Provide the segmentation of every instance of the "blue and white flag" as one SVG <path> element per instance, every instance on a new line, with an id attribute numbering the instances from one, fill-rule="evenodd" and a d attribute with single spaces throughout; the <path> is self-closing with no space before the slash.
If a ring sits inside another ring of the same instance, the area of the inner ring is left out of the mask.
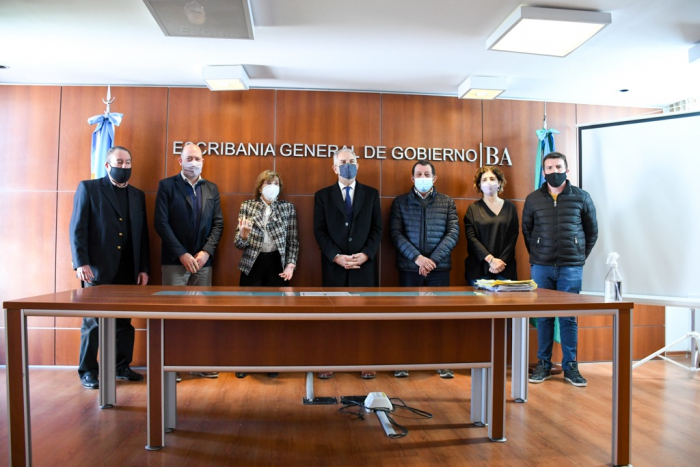
<path id="1" fill-rule="evenodd" d="M 534 185 L 535 190 L 540 189 L 545 181 L 542 164 L 543 157 L 548 154 L 555 151 L 554 134 L 561 134 L 557 130 L 543 128 L 536 131 L 539 141 L 538 145 L 535 169 L 535 181 Z M 558 317 L 555 318 L 554 341 L 559 343 L 561 342 L 560 331 L 560 325 Z M 531 317 L 530 322 L 533 326 L 537 327 L 537 319 Z"/>
<path id="2" fill-rule="evenodd" d="M 545 181 L 543 173 L 542 161 L 543 157 L 550 153 L 555 151 L 554 134 L 558 134 L 561 133 L 554 129 L 546 129 L 544 128 L 536 131 L 539 141 L 535 169 L 535 181 L 534 188 L 539 189 Z"/>
<path id="3" fill-rule="evenodd" d="M 106 113 L 94 116 L 87 120 L 90 125 L 98 124 L 92 135 L 91 156 L 91 179 L 103 178 L 106 174 L 105 164 L 107 151 L 113 146 L 114 142 L 115 126 L 119 126 L 122 120 L 123 114 L 119 113 Z"/>

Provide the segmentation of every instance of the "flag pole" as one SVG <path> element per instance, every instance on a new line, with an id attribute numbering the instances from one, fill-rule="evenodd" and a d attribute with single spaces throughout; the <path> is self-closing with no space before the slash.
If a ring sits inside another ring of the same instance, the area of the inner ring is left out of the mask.
<path id="1" fill-rule="evenodd" d="M 544 105 L 544 110 L 543 125 L 543 129 L 547 130 L 547 105 L 545 100 Z"/>
<path id="2" fill-rule="evenodd" d="M 113 103 L 116 98 L 117 97 L 111 97 L 111 86 L 108 84 L 107 94 L 106 99 L 102 99 L 103 103 L 106 104 L 105 116 L 106 115 L 110 113 L 110 104 Z"/>

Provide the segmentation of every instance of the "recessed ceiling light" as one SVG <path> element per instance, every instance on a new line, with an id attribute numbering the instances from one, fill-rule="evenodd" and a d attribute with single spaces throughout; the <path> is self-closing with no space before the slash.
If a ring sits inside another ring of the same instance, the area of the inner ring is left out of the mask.
<path id="1" fill-rule="evenodd" d="M 493 50 L 563 57 L 571 53 L 605 27 L 611 23 L 611 14 L 600 12 L 521 6 L 513 12 L 495 32 L 488 38 L 486 43 L 487 49 Z"/>

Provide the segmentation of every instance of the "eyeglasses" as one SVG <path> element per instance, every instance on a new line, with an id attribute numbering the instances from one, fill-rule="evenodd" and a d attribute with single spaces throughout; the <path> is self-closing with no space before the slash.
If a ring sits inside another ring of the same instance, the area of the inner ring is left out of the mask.
<path id="1" fill-rule="evenodd" d="M 357 165 L 357 164 L 356 160 L 352 160 L 348 161 L 340 161 L 338 162 L 338 166 L 340 166 L 348 164 L 353 165 Z"/>

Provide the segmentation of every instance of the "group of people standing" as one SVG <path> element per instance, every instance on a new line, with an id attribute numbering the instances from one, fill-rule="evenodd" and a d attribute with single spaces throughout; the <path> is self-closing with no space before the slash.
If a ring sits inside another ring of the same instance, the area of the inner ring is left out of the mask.
<path id="1" fill-rule="evenodd" d="M 70 227 L 73 267 L 85 287 L 103 284 L 147 284 L 149 271 L 148 234 L 144 193 L 128 184 L 132 159 L 128 149 L 116 146 L 108 152 L 105 178 L 81 182 L 76 193 Z M 332 168 L 339 181 L 315 193 L 313 231 L 321 253 L 322 287 L 375 287 L 379 285 L 378 252 L 383 232 L 379 191 L 357 181 L 359 162 L 352 149 L 342 148 L 334 154 Z M 587 193 L 569 184 L 565 155 L 551 152 L 543 161 L 546 183 L 526 199 L 523 217 L 523 234 L 531 259 L 531 274 L 540 287 L 579 292 L 582 266 L 597 238 L 596 211 Z M 160 182 L 156 199 L 155 228 L 162 240 L 162 284 L 208 286 L 212 284 L 211 262 L 224 228 L 217 185 L 201 177 L 203 154 L 198 145 L 187 143 L 180 157 L 181 172 Z M 451 254 L 459 239 L 459 219 L 454 201 L 434 187 L 438 178 L 432 163 L 419 160 L 412 168 L 413 189 L 393 200 L 389 225 L 391 240 L 394 246 L 401 287 L 450 286 Z M 241 203 L 234 243 L 243 253 L 239 266 L 241 286 L 281 287 L 293 277 L 299 254 L 299 244 L 296 213 L 293 203 L 280 199 L 284 185 L 279 173 L 267 169 L 256 178 L 254 199 Z M 481 199 L 469 206 L 463 221 L 469 250 L 465 263 L 465 277 L 469 284 L 480 278 L 517 279 L 515 248 L 520 228 L 515 204 L 499 197 L 507 183 L 503 172 L 495 167 L 480 167 L 472 182 Z M 82 328 L 79 374 L 84 387 L 97 389 L 97 320 L 85 317 Z M 117 378 L 139 381 L 144 377 L 130 369 L 135 330 L 128 319 L 117 321 Z M 562 320 L 565 377 L 576 386 L 586 385 L 576 366 L 576 320 Z M 530 382 L 541 382 L 551 377 L 552 319 L 539 319 L 539 364 Z M 455 376 L 450 368 L 437 371 L 443 379 Z M 364 371 L 361 376 L 366 379 L 375 378 L 375 372 Z M 408 377 L 408 371 L 395 371 L 394 377 Z M 198 376 L 216 378 L 218 373 L 202 372 Z M 332 378 L 333 372 L 320 372 L 319 378 Z"/>

